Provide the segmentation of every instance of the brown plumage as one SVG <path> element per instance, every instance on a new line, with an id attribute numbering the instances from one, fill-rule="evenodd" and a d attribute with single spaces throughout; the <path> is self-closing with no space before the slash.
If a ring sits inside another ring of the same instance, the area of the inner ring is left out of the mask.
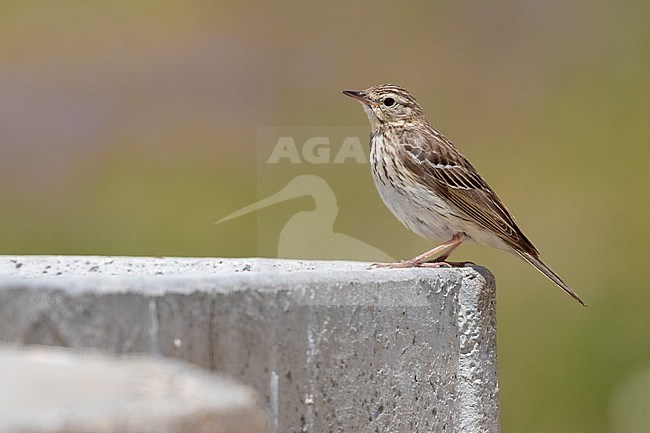
<path id="1" fill-rule="evenodd" d="M 451 252 L 465 240 L 469 240 L 515 253 L 535 267 L 581 304 L 585 305 L 578 295 L 550 268 L 540 260 L 538 251 L 517 226 L 515 220 L 503 203 L 466 158 L 439 132 L 431 125 L 414 97 L 404 89 L 395 85 L 383 84 L 361 91 L 344 91 L 343 93 L 360 101 L 368 115 L 371 125 L 371 165 L 373 178 L 383 201 L 402 223 L 425 239 L 452 239 L 425 253 L 405 262 L 377 265 L 393 267 L 434 266 L 448 265 L 445 261 Z M 433 262 L 428 260 L 437 255 Z"/>

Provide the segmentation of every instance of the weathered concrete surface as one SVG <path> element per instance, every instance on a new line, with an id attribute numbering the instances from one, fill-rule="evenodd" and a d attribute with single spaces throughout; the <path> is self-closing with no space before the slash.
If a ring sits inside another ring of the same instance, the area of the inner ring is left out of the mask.
<path id="1" fill-rule="evenodd" d="M 264 396 L 270 412 L 272 431 L 340 432 L 497 432 L 499 427 L 495 316 L 495 286 L 493 276 L 483 268 L 442 269 L 368 270 L 366 263 L 301 261 L 258 259 L 198 259 L 90 257 L 22 257 L 0 257 L 0 341 L 50 344 L 73 347 L 101 347 L 113 352 L 152 352 L 178 357 L 202 366 L 230 374 L 251 385 Z"/>
<path id="2" fill-rule="evenodd" d="M 135 356 L 120 358 L 95 354 L 79 354 L 67 349 L 42 346 L 26 348 L 0 347 L 0 433 L 249 433 L 263 433 L 267 431 L 265 414 L 252 389 L 185 363 L 158 358 Z"/>

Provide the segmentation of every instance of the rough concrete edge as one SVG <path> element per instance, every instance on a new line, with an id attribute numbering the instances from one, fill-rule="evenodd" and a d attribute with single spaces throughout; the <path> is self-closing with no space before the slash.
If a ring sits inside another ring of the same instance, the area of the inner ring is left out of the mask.
<path id="1" fill-rule="evenodd" d="M 499 398 L 496 344 L 496 280 L 490 272 L 473 272 L 463 278 L 459 294 L 459 324 L 461 347 L 458 372 L 460 403 L 459 432 L 483 432 L 498 433 L 500 429 L 499 408 Z M 489 387 L 494 387 L 494 401 L 491 400 Z M 488 376 L 484 373 L 491 373 L 490 364 L 494 364 L 494 374 Z M 495 349 L 486 351 L 486 347 Z"/>
<path id="2" fill-rule="evenodd" d="M 392 283 L 406 282 L 415 279 L 450 279 L 463 280 L 473 274 L 481 277 L 487 281 L 493 280 L 492 274 L 485 268 L 477 266 L 470 268 L 451 268 L 429 269 L 422 268 L 406 269 L 388 269 L 324 271 L 265 271 L 252 273 L 220 272 L 200 274 L 156 275 L 112 275 L 30 276 L 0 275 L 0 288 L 20 288 L 28 286 L 32 288 L 60 290 L 65 293 L 84 293 L 100 291 L 107 293 L 122 293 L 130 291 L 142 292 L 152 296 L 160 296 L 168 293 L 181 294 L 200 292 L 220 292 L 239 290 L 243 287 L 257 286 L 271 289 L 281 286 L 304 286 L 312 282 L 325 282 L 329 284 L 347 284 L 351 282 L 365 282 L 369 281 Z M 189 281 L 193 284 L 189 287 L 185 284 Z"/>

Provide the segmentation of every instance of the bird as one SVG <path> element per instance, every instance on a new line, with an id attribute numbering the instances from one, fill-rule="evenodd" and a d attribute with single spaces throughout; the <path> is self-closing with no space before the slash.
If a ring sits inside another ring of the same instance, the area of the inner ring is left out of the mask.
<path id="1" fill-rule="evenodd" d="M 467 240 L 513 253 L 532 265 L 582 305 L 586 306 L 581 297 L 565 283 L 560 276 L 541 260 L 539 252 L 518 226 L 511 213 L 466 157 L 446 137 L 433 127 L 416 99 L 405 88 L 392 84 L 380 84 L 361 90 L 344 90 L 343 94 L 361 102 L 370 122 L 370 163 L 373 180 L 384 203 L 399 221 L 412 231 L 429 241 L 450 239 L 442 244 L 409 260 L 393 263 L 376 263 L 377 267 L 401 268 L 418 267 L 446 267 L 460 264 L 446 261 L 451 252 Z"/>

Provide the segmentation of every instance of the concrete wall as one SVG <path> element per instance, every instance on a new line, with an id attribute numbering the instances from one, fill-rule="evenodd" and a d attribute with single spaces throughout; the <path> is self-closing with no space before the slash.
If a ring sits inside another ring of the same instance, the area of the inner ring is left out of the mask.
<path id="1" fill-rule="evenodd" d="M 114 353 L 151 352 L 176 357 L 239 378 L 261 392 L 269 411 L 272 430 L 278 432 L 497 432 L 499 420 L 496 353 L 495 286 L 493 276 L 483 268 L 442 269 L 368 270 L 365 263 L 245 259 L 196 259 L 97 257 L 21 257 L 0 257 L 0 341 L 28 344 L 35 343 L 80 348 L 102 348 Z"/>

